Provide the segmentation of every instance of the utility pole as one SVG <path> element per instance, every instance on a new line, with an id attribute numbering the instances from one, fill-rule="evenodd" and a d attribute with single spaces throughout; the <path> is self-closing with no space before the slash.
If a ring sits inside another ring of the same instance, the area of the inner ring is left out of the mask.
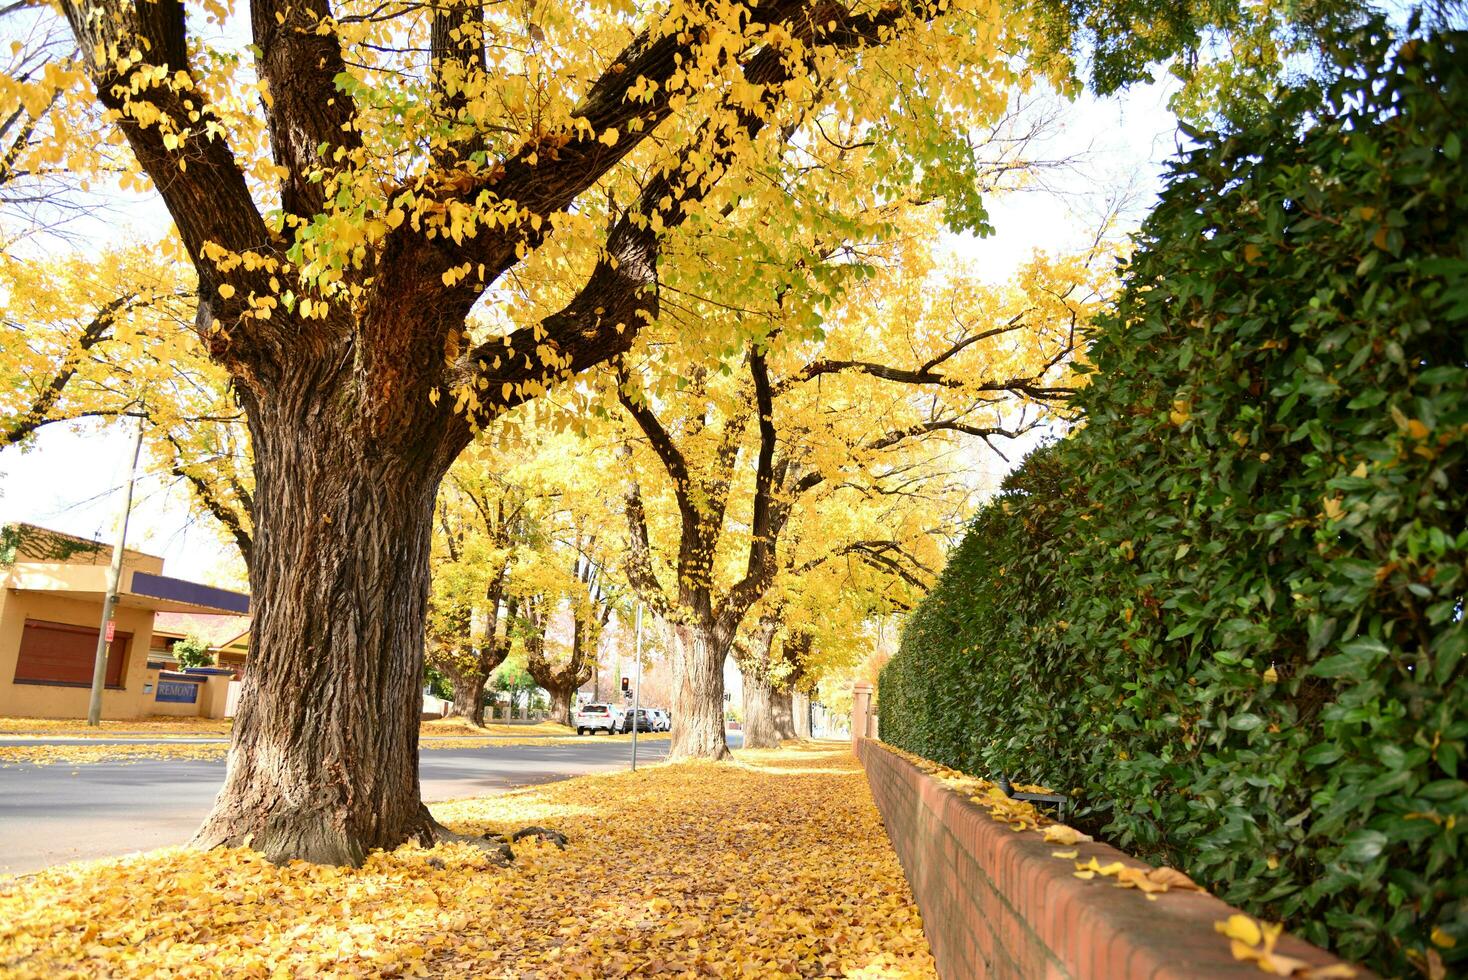
<path id="1" fill-rule="evenodd" d="M 636 664 L 633 697 L 632 724 L 632 755 L 631 768 L 635 773 L 637 765 L 637 738 L 639 726 L 638 712 L 640 703 L 640 680 L 642 669 L 642 629 L 643 607 L 640 601 L 637 606 L 635 632 L 635 654 Z"/>
<path id="2" fill-rule="evenodd" d="M 139 417 L 131 462 L 125 487 L 123 504 L 119 518 L 119 527 L 106 580 L 106 590 L 95 656 L 89 703 L 87 724 L 94 727 L 99 726 L 109 647 L 112 638 L 109 627 L 115 612 L 137 468 L 140 455 L 143 432 L 143 419 Z"/>

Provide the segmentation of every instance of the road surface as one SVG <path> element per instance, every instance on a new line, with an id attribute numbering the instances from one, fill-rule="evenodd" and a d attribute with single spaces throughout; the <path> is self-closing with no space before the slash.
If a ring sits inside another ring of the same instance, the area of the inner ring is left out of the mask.
<path id="1" fill-rule="evenodd" d="M 149 760 L 87 764 L 16 765 L 0 770 L 0 875 L 24 873 L 56 863 L 128 853 L 186 842 L 206 815 L 223 779 L 225 761 Z M 516 788 L 588 773 L 626 767 L 630 760 L 630 741 L 610 740 L 600 743 L 495 746 L 467 749 L 424 749 L 419 765 L 425 801 L 495 795 Z M 667 739 L 638 742 L 638 763 L 661 761 L 667 753 Z M 0 744 L 46 744 L 46 740 L 0 740 Z M 735 733 L 729 739 L 735 746 L 743 739 Z"/>

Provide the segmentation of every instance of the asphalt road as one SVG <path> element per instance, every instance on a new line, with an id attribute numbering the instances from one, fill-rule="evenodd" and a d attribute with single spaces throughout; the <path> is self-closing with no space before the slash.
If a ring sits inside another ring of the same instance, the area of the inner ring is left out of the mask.
<path id="1" fill-rule="evenodd" d="M 150 760 L 0 768 L 0 874 L 24 873 L 56 863 L 123 854 L 186 842 L 204 818 L 224 778 L 224 761 Z M 458 798 L 496 795 L 518 787 L 628 766 L 631 742 L 608 740 L 601 744 L 492 746 L 470 749 L 424 749 L 420 763 L 423 797 L 430 802 Z M 669 742 L 660 739 L 638 743 L 638 763 L 662 761 Z M 737 733 L 729 738 L 735 746 L 742 740 Z"/>

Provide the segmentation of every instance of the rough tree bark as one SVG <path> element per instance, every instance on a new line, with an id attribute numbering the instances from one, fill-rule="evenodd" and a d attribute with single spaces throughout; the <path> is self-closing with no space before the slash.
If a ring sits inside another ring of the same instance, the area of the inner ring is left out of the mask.
<path id="1" fill-rule="evenodd" d="M 439 668 L 449 677 L 453 699 L 445 717 L 465 719 L 476 727 L 483 727 L 485 710 L 484 697 L 488 675 L 478 672 L 462 672 L 447 668 Z"/>
<path id="2" fill-rule="evenodd" d="M 795 738 L 805 740 L 813 738 L 811 722 L 811 700 L 809 694 L 799 691 L 794 691 L 792 701 Z"/>
<path id="3" fill-rule="evenodd" d="M 572 709 L 575 693 L 578 688 L 563 688 L 554 690 L 548 689 L 550 694 L 550 720 L 569 727 L 573 724 Z"/>
<path id="4" fill-rule="evenodd" d="M 730 757 L 725 734 L 723 666 L 731 643 L 719 634 L 718 629 L 676 623 L 671 626 L 673 637 L 673 716 L 668 759 L 694 758 L 722 760 Z"/>
<path id="5" fill-rule="evenodd" d="M 410 838 L 434 839 L 435 826 L 418 793 L 418 721 L 421 710 L 421 664 L 432 516 L 438 485 L 457 449 L 447 438 L 373 439 L 337 401 L 343 392 L 328 359 L 315 363 L 301 359 L 291 367 L 308 375 L 289 386 L 292 396 L 262 400 L 248 392 L 245 397 L 255 451 L 257 523 L 252 564 L 252 663 L 245 680 L 224 787 L 194 842 L 203 846 L 250 844 L 274 861 L 298 858 L 323 863 L 359 865 L 372 848 L 391 848 Z M 447 429 L 448 418 L 423 419 L 419 433 Z"/>
<path id="6" fill-rule="evenodd" d="M 804 700 L 798 689 L 806 675 L 808 659 L 813 641 L 813 635 L 803 627 L 797 627 L 788 631 L 779 655 L 786 669 L 773 699 L 776 728 L 783 740 L 798 740 L 801 736 L 797 714 L 797 704 Z"/>
<path id="7" fill-rule="evenodd" d="M 767 614 L 761 617 L 757 626 L 745 640 L 735 640 L 735 655 L 743 681 L 743 745 L 747 748 L 779 748 L 780 735 L 776 725 L 774 697 L 775 685 L 771 677 L 771 657 L 775 638 L 781 626 L 778 617 Z"/>
<path id="8" fill-rule="evenodd" d="M 757 666 L 742 671 L 743 683 L 743 744 L 745 748 L 778 748 L 780 744 L 780 734 L 776 729 L 773 686 L 766 671 Z"/>
<path id="9" fill-rule="evenodd" d="M 797 738 L 793 717 L 792 690 L 787 686 L 774 689 L 771 698 L 772 716 L 773 724 L 779 740 L 792 740 Z"/>

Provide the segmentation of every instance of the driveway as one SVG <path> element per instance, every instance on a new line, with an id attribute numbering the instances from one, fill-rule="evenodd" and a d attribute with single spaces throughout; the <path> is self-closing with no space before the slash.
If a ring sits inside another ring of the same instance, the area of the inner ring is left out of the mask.
<path id="1" fill-rule="evenodd" d="M 224 777 L 225 761 L 149 760 L 87 764 L 16 765 L 0 770 L 0 874 L 22 873 L 57 863 L 128 853 L 186 842 L 207 814 Z M 424 749 L 419 760 L 422 790 L 425 801 L 497 795 L 519 787 L 629 766 L 632 747 L 627 740 L 566 744 L 490 746 L 467 749 Z M 669 743 L 662 739 L 638 743 L 638 763 L 662 761 Z M 743 739 L 736 733 L 729 740 L 736 747 Z M 24 744 L 45 744 L 31 739 Z"/>

